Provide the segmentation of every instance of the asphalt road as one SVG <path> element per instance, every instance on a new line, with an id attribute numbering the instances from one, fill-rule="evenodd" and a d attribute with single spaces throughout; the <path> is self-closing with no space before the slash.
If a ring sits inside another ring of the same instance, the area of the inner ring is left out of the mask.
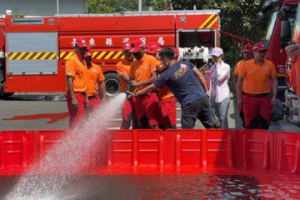
<path id="1" fill-rule="evenodd" d="M 5 100 L 0 100 L 0 130 L 55 130 L 68 129 L 68 121 L 69 119 L 67 107 L 65 100 L 64 95 L 52 95 L 36 94 L 32 95 L 24 94 L 17 94 Z M 232 97 L 228 114 L 229 128 L 233 129 L 237 129 L 241 128 L 241 121 L 237 112 L 235 100 Z M 300 132 L 300 128 L 296 127 L 285 121 L 280 121 L 272 124 L 270 128 L 271 131 L 277 130 L 282 131 Z M 119 113 L 117 118 L 112 120 L 112 122 L 109 126 L 109 128 L 118 129 L 121 121 Z M 181 127 L 180 122 L 181 111 L 179 105 L 177 105 L 177 123 L 179 128 Z M 203 128 L 202 124 L 198 120 L 195 128 Z"/>

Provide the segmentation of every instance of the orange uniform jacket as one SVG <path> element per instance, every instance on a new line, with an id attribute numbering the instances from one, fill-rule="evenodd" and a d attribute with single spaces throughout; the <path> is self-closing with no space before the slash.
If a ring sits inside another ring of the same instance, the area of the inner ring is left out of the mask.
<path id="1" fill-rule="evenodd" d="M 275 66 L 271 61 L 265 60 L 259 65 L 258 66 L 255 62 L 253 58 L 249 60 L 244 62 L 241 66 L 239 70 L 239 76 L 244 77 L 245 87 L 245 92 L 251 94 L 260 94 L 269 93 L 270 91 L 271 77 L 277 76 L 277 72 L 276 71 Z"/>
<path id="2" fill-rule="evenodd" d="M 86 92 L 88 96 L 93 96 L 98 94 L 98 82 L 102 82 L 106 79 L 105 78 L 103 74 L 102 70 L 100 66 L 93 63 L 92 64 L 91 68 L 88 69 L 88 81 L 87 88 Z"/>
<path id="3" fill-rule="evenodd" d="M 141 60 L 140 61 L 136 60 L 133 61 L 131 65 L 129 77 L 137 82 L 145 81 L 149 79 L 154 71 L 156 71 L 157 60 L 152 56 L 145 54 Z M 139 91 L 148 86 L 138 86 L 137 88 L 136 86 L 136 91 Z"/>
<path id="4" fill-rule="evenodd" d="M 78 57 L 79 56 L 75 53 L 74 52 L 73 56 L 68 59 L 66 63 L 66 75 L 68 76 L 72 76 L 74 79 L 73 85 L 74 87 L 74 92 L 86 92 L 87 86 L 87 69 L 85 61 L 84 61 Z"/>
<path id="5" fill-rule="evenodd" d="M 124 59 L 118 63 L 116 67 L 117 69 L 118 75 L 120 76 L 124 74 L 128 75 L 129 77 L 130 71 L 131 62 L 128 61 Z M 122 92 L 126 91 L 127 87 L 127 82 L 122 78 L 120 79 L 121 83 L 121 90 Z"/>

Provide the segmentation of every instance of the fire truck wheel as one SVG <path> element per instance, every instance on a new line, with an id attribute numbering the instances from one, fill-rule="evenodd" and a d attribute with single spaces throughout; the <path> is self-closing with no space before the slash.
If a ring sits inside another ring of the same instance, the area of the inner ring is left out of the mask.
<path id="1" fill-rule="evenodd" d="M 106 92 L 107 96 L 113 96 L 117 95 L 120 91 L 120 81 L 119 76 L 115 73 L 107 73 L 106 75 L 105 73 L 105 78 Z"/>
<path id="2" fill-rule="evenodd" d="M 9 97 L 15 93 L 4 93 L 4 87 L 3 83 L 0 83 L 0 99 L 4 99 Z"/>

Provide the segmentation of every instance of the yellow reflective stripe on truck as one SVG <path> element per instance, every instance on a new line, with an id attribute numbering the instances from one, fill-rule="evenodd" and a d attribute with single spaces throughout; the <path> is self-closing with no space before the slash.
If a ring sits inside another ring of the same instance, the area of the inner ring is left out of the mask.
<path id="1" fill-rule="evenodd" d="M 212 27 L 216 23 L 218 19 L 218 15 L 213 14 L 211 15 L 200 25 L 199 29 L 208 29 Z"/>
<path id="2" fill-rule="evenodd" d="M 9 60 L 51 60 L 56 59 L 56 53 L 54 52 L 9 52 L 11 53 L 6 53 L 6 57 L 7 56 Z"/>

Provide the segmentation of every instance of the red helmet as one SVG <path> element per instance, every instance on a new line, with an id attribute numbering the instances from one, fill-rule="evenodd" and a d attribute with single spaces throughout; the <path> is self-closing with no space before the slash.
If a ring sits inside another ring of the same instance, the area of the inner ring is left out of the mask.
<path id="1" fill-rule="evenodd" d="M 131 40 L 130 47 L 130 52 L 132 53 L 136 53 L 140 51 L 141 47 L 145 46 L 144 45 L 143 43 L 140 39 L 136 39 L 132 41 Z"/>
<path id="2" fill-rule="evenodd" d="M 152 54 L 153 55 L 157 54 L 157 53 L 161 48 L 156 44 L 158 43 L 153 42 L 149 42 L 147 46 L 146 44 L 146 51 L 148 54 Z"/>

